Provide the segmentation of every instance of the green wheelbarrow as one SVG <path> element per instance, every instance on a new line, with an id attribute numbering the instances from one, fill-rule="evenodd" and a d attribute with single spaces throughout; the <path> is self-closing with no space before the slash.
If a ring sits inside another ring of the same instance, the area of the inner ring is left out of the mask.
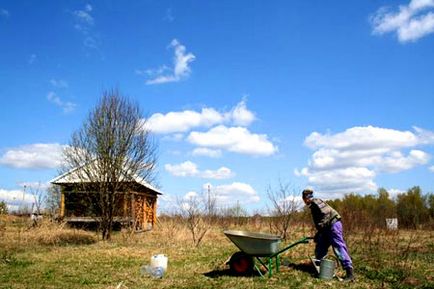
<path id="1" fill-rule="evenodd" d="M 251 275 L 255 270 L 262 276 L 264 275 L 257 266 L 255 260 L 259 262 L 268 273 L 269 277 L 271 277 L 273 273 L 273 262 L 275 265 L 275 269 L 278 273 L 280 266 L 280 254 L 299 244 L 307 244 L 312 237 L 304 237 L 297 241 L 281 249 L 280 246 L 282 239 L 280 236 L 276 235 L 243 231 L 224 231 L 224 234 L 241 250 L 233 254 L 229 260 L 229 265 L 231 273 L 235 275 Z"/>

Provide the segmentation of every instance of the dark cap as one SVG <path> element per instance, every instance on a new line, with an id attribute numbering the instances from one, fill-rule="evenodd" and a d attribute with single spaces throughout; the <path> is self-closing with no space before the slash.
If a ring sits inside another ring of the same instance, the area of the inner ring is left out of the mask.
<path id="1" fill-rule="evenodd" d="M 303 189 L 302 196 L 304 199 L 313 198 L 313 190 L 309 189 L 305 189 L 304 191 Z"/>

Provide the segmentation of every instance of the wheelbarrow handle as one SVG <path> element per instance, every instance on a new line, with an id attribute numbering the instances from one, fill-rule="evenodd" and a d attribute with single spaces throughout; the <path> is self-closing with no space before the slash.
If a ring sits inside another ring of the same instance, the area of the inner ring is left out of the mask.
<path id="1" fill-rule="evenodd" d="M 304 237 L 299 240 L 289 245 L 278 252 L 269 257 L 271 257 L 271 258 L 276 256 L 293 247 L 299 244 L 305 243 L 309 243 L 309 240 L 314 238 L 312 237 Z"/>

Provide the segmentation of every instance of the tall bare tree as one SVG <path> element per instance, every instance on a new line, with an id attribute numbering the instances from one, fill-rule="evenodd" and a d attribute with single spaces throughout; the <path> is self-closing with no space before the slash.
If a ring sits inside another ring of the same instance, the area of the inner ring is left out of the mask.
<path id="1" fill-rule="evenodd" d="M 80 129 L 73 133 L 69 146 L 64 152 L 66 166 L 62 169 L 66 171 L 76 168 L 81 168 L 74 171 L 83 186 L 83 190 L 92 191 L 95 199 L 94 205 L 98 212 L 103 240 L 110 240 L 115 209 L 116 195 L 130 191 L 128 185 L 139 178 L 150 183 L 154 182 L 156 162 L 156 146 L 152 139 L 138 104 L 129 100 L 120 94 L 117 89 L 112 90 L 104 91 L 100 100 L 96 107 L 92 110 Z"/>
<path id="2" fill-rule="evenodd" d="M 281 235 L 285 240 L 288 236 L 288 233 L 292 218 L 295 212 L 302 207 L 302 203 L 300 199 L 296 197 L 297 195 L 294 190 L 291 190 L 290 184 L 284 183 L 280 180 L 277 188 L 273 188 L 270 184 L 267 190 L 267 195 L 271 203 L 271 208 L 269 208 L 271 219 L 270 228 L 271 226 L 272 231 L 275 231 Z"/>

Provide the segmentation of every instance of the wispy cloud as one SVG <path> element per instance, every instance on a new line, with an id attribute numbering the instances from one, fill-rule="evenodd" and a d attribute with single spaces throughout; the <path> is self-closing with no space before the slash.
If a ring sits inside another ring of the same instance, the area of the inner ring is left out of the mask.
<path id="1" fill-rule="evenodd" d="M 6 19 L 10 17 L 10 14 L 8 10 L 4 9 L 0 9 L 0 17 L 5 18 L 6 18 Z"/>
<path id="2" fill-rule="evenodd" d="M 218 149 L 212 149 L 200 147 L 199 148 L 195 148 L 192 153 L 193 156 L 205 156 L 213 158 L 217 158 L 221 157 L 222 153 L 222 151 Z"/>
<path id="3" fill-rule="evenodd" d="M 430 166 L 429 169 L 430 171 L 434 173 L 434 166 Z"/>
<path id="4" fill-rule="evenodd" d="M 171 23 L 175 20 L 174 16 L 173 15 L 172 10 L 173 9 L 169 8 L 165 10 L 167 11 L 166 12 L 164 18 L 163 16 L 163 20 L 168 22 Z"/>
<path id="5" fill-rule="evenodd" d="M 74 27 L 78 30 L 82 31 L 85 30 L 89 30 L 90 27 L 94 25 L 94 19 L 91 15 L 90 13 L 91 13 L 93 9 L 91 5 L 90 4 L 86 4 L 83 10 L 75 10 L 73 13 L 74 17 L 75 15 L 76 22 Z"/>
<path id="6" fill-rule="evenodd" d="M 216 170 L 208 170 L 200 171 L 195 163 L 188 161 L 178 164 L 166 164 L 164 169 L 174 176 L 183 177 L 197 177 L 207 179 L 226 179 L 231 178 L 235 175 L 230 169 L 226 167 L 222 167 Z"/>
<path id="7" fill-rule="evenodd" d="M 62 153 L 65 146 L 55 143 L 51 144 L 37 144 L 25 145 L 7 150 L 0 158 L 0 165 L 1 165 L 13 168 L 24 169 L 48 169 L 57 168 L 60 166 L 62 158 Z"/>
<path id="8" fill-rule="evenodd" d="M 31 54 L 28 58 L 28 64 L 30 65 L 34 64 L 37 59 L 37 55 L 35 54 Z"/>
<path id="9" fill-rule="evenodd" d="M 61 99 L 55 92 L 51 91 L 47 94 L 47 100 L 59 107 L 66 113 L 68 113 L 74 111 L 76 107 L 76 104 L 71 102 L 66 102 L 62 100 Z"/>
<path id="10" fill-rule="evenodd" d="M 413 131 L 405 131 L 369 126 L 364 127 L 354 127 L 335 134 L 323 134 L 316 132 L 311 133 L 305 140 L 305 145 L 314 150 L 307 167 L 300 170 L 295 170 L 295 175 L 307 177 L 309 184 L 315 187 L 319 191 L 330 194 L 336 193 L 363 192 L 376 190 L 375 176 L 385 173 L 395 173 L 411 169 L 418 166 L 427 164 L 431 157 L 428 153 L 416 148 L 425 145 L 434 144 L 434 140 L 432 132 L 415 127 Z"/>
<path id="11" fill-rule="evenodd" d="M 50 82 L 51 85 L 56 88 L 68 88 L 68 86 L 69 86 L 67 81 L 60 79 L 51 79 Z"/>
<path id="12" fill-rule="evenodd" d="M 233 125 L 246 126 L 250 125 L 256 118 L 254 113 L 247 108 L 246 100 L 244 99 L 229 111 L 221 112 L 213 108 L 203 108 L 200 112 L 188 110 L 177 112 L 170 112 L 166 114 L 157 113 L 152 115 L 148 120 L 146 124 L 148 129 L 155 133 L 164 134 L 182 132 L 186 132 L 199 127 L 208 128 L 218 124 L 228 123 Z"/>
<path id="13" fill-rule="evenodd" d="M 400 5 L 398 11 L 392 11 L 388 8 L 384 7 L 380 8 L 370 19 L 373 27 L 373 34 L 380 35 L 391 32 L 396 32 L 399 41 L 403 43 L 411 41 L 415 41 L 434 32 L 434 0 L 413 0 L 407 5 Z"/>
<path id="14" fill-rule="evenodd" d="M 86 48 L 93 49 L 98 49 L 99 45 L 93 29 L 95 22 L 94 18 L 91 13 L 93 11 L 93 7 L 89 4 L 86 4 L 83 9 L 73 11 L 72 14 L 74 18 L 74 28 L 78 31 L 83 35 L 83 44 Z"/>
<path id="15" fill-rule="evenodd" d="M 191 53 L 187 53 L 185 46 L 180 43 L 177 39 L 173 39 L 169 46 L 169 47 L 174 49 L 173 67 L 169 67 L 164 65 L 159 68 L 155 69 L 149 69 L 144 71 L 136 70 L 136 72 L 146 73 L 149 78 L 145 83 L 149 85 L 156 84 L 161 84 L 171 82 L 177 82 L 186 78 L 191 74 L 191 69 L 189 64 L 195 60 L 195 56 Z"/>

